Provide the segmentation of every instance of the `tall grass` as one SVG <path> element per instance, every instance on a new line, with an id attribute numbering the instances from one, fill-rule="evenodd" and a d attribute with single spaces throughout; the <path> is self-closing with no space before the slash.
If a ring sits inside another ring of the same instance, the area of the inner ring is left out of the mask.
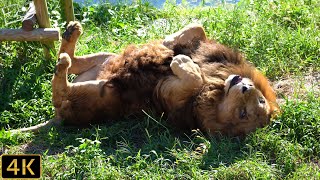
<path id="1" fill-rule="evenodd" d="M 197 130 L 185 134 L 176 132 L 160 118 L 147 116 L 143 119 L 126 119 L 120 122 L 113 122 L 85 129 L 64 128 L 59 130 L 54 128 L 37 134 L 27 133 L 14 135 L 0 130 L 0 153 L 39 153 L 43 155 L 43 178 L 66 179 L 136 179 L 140 178 L 153 179 L 285 179 L 319 179 L 320 131 L 319 92 L 310 89 L 307 95 L 294 94 L 292 99 L 285 98 L 286 102 L 281 106 L 282 114 L 267 127 L 260 129 L 244 138 L 212 137 L 204 135 Z M 305 0 L 271 1 L 264 0 L 260 1 L 242 1 L 236 5 L 222 5 L 218 7 L 199 7 L 195 8 L 175 7 L 169 3 L 162 9 L 156 9 L 140 2 L 129 6 L 105 4 L 88 6 L 75 5 L 76 18 L 83 24 L 85 31 L 79 42 L 77 55 L 81 55 L 100 51 L 119 52 L 126 46 L 133 43 L 138 44 L 161 38 L 176 31 L 191 22 L 199 22 L 203 24 L 209 37 L 242 51 L 248 59 L 267 75 L 273 81 L 286 77 L 301 76 L 311 72 L 318 73 L 320 69 L 320 38 L 319 33 L 320 3 L 316 0 Z M 12 42 L 0 42 L 0 127 L 4 129 L 15 128 L 37 124 L 53 117 L 53 108 L 51 104 L 51 79 L 55 62 L 44 60 L 40 43 Z M 1 1 L 0 24 L 1 28 L 20 28 L 20 20 L 24 13 L 22 6 L 28 7 L 26 2 L 20 1 Z M 48 4 L 52 25 L 63 29 L 65 25 L 58 10 L 58 2 L 49 0 Z"/>

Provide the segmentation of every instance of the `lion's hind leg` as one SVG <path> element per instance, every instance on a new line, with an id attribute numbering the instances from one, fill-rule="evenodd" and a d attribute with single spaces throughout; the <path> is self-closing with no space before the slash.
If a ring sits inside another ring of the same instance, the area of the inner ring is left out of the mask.
<path id="1" fill-rule="evenodd" d="M 68 74 L 73 74 L 80 75 L 81 73 L 81 77 L 77 78 L 77 82 L 96 79 L 97 74 L 99 71 L 100 67 L 97 67 L 107 61 L 108 61 L 109 58 L 112 58 L 117 55 L 113 53 L 100 52 L 86 55 L 82 56 L 76 56 L 75 54 L 76 48 L 76 44 L 80 36 L 83 32 L 83 29 L 80 23 L 76 21 L 70 21 L 65 31 L 62 36 L 62 41 L 60 46 L 59 55 L 62 53 L 66 53 L 70 56 L 72 63 L 71 67 L 68 70 Z"/>
<path id="2" fill-rule="evenodd" d="M 57 64 L 54 77 L 52 81 L 53 99 L 54 108 L 55 107 L 61 107 L 61 103 L 62 104 L 64 99 L 66 99 L 68 85 L 67 76 L 67 71 L 71 64 L 71 61 L 69 56 L 65 53 L 63 55 L 62 53 Z M 56 116 L 55 118 L 37 125 L 25 128 L 21 128 L 16 130 L 10 130 L 11 133 L 26 132 L 30 131 L 37 132 L 41 129 L 46 127 L 50 127 L 54 125 L 60 125 L 61 120 L 60 118 Z"/>
<path id="3" fill-rule="evenodd" d="M 90 124 L 101 120 L 100 116 L 101 117 L 110 117 L 119 114 L 118 112 L 120 100 L 119 99 L 118 94 L 114 87 L 106 80 L 94 80 L 74 83 L 68 82 L 67 73 L 68 69 L 71 65 L 71 60 L 67 53 L 62 53 L 56 66 L 56 71 L 53 77 L 52 82 L 52 98 L 53 104 L 55 108 L 55 114 L 57 119 L 64 120 L 65 124 L 69 124 L 81 126 L 85 126 Z"/>
<path id="4" fill-rule="evenodd" d="M 60 107 L 63 100 L 67 98 L 66 97 L 68 93 L 68 87 L 69 83 L 67 77 L 67 72 L 71 65 L 71 60 L 68 54 L 64 53 L 63 53 L 61 54 L 60 55 L 58 61 L 55 68 L 55 72 L 54 76 L 52 80 L 52 89 L 53 95 L 52 93 L 53 103 L 54 107 Z"/>
<path id="5" fill-rule="evenodd" d="M 80 23 L 76 21 L 70 21 L 65 31 L 62 35 L 62 41 L 59 52 L 58 54 L 60 55 L 62 53 L 67 53 L 72 59 L 74 56 L 76 46 L 76 44 L 80 36 L 83 32 L 82 27 Z"/>

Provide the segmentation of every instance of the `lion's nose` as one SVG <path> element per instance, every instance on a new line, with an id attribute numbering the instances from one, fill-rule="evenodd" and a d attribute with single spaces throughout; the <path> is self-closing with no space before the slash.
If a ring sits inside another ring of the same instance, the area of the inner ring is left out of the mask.
<path id="1" fill-rule="evenodd" d="M 242 93 L 243 93 L 248 90 L 248 87 L 244 86 L 242 88 Z"/>

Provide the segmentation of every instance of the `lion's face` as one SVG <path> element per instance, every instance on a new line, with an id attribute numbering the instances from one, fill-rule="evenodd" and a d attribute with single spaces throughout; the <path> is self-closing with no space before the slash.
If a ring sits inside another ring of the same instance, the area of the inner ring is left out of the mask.
<path id="1" fill-rule="evenodd" d="M 233 135 L 237 135 L 246 134 L 254 130 L 258 127 L 262 127 L 269 123 L 270 117 L 270 106 L 268 102 L 259 89 L 256 88 L 251 80 L 247 78 L 243 78 L 238 75 L 230 75 L 225 81 L 225 85 L 224 89 L 225 93 L 222 103 L 218 106 L 218 118 L 221 123 L 225 124 L 229 127 L 226 133 Z"/>

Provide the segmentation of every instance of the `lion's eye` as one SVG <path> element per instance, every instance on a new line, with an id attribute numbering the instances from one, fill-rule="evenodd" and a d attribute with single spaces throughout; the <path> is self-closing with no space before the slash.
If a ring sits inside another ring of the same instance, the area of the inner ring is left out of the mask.
<path id="1" fill-rule="evenodd" d="M 246 109 L 242 109 L 240 112 L 240 119 L 242 119 L 246 117 L 247 116 L 247 112 Z"/>
<path id="2" fill-rule="evenodd" d="M 259 99 L 258 100 L 260 104 L 265 104 L 265 99 L 263 97 L 259 97 Z"/>

